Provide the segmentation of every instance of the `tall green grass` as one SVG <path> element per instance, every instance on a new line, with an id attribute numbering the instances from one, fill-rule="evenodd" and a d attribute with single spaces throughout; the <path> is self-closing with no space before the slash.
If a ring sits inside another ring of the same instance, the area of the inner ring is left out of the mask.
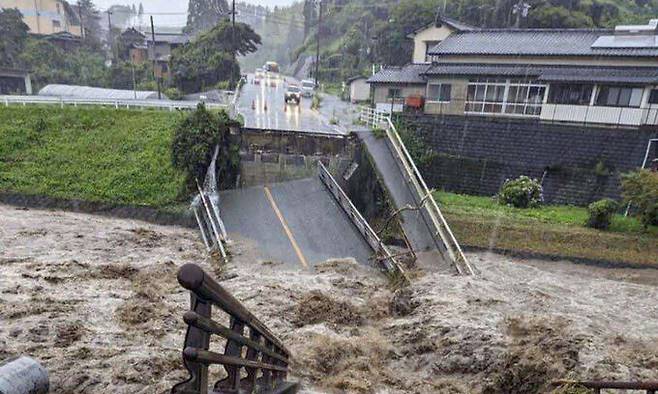
<path id="1" fill-rule="evenodd" d="M 36 107 L 0 107 L 0 191 L 111 203 L 163 207 L 176 203 L 182 190 L 184 176 L 171 166 L 170 146 L 175 125 L 182 115 L 170 112 L 121 110 L 92 107 L 84 108 L 40 106 Z"/>

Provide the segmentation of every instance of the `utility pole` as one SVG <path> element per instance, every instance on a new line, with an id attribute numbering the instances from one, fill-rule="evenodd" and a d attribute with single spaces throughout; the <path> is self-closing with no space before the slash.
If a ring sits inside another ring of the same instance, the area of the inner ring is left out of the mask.
<path id="1" fill-rule="evenodd" d="M 235 5 L 235 0 L 232 0 L 232 31 L 231 29 L 232 36 L 232 55 L 233 61 L 230 78 L 230 84 L 231 88 L 234 88 L 235 81 L 234 76 L 235 69 L 235 65 L 237 61 L 236 56 L 236 45 L 235 28 L 236 30 L 235 22 L 236 10 Z"/>
<path id="2" fill-rule="evenodd" d="M 154 24 L 153 17 L 151 14 L 150 18 L 151 30 L 152 35 L 153 59 L 153 74 L 157 84 L 158 98 L 160 101 L 161 97 L 161 93 L 160 78 L 156 73 L 156 66 L 157 62 L 156 57 L 156 43 L 155 39 Z"/>
<path id="3" fill-rule="evenodd" d="M 108 17 L 108 41 L 110 48 L 112 56 L 112 61 L 114 62 L 116 61 L 112 34 L 111 13 L 108 9 L 107 13 Z"/>
<path id="4" fill-rule="evenodd" d="M 82 41 L 86 40 L 85 39 L 85 34 L 83 20 L 83 16 L 82 9 L 81 5 L 80 0 L 78 0 L 78 12 L 80 21 L 81 37 Z"/>
<path id="5" fill-rule="evenodd" d="M 315 83 L 316 89 L 319 85 L 319 77 L 320 55 L 320 37 L 322 29 L 322 17 L 323 15 L 322 0 L 318 0 L 319 8 L 318 26 L 317 37 L 316 57 L 315 68 Z"/>

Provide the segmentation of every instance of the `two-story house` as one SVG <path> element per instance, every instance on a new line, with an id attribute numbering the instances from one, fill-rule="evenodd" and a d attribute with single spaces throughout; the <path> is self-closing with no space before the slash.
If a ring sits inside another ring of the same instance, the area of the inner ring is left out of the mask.
<path id="1" fill-rule="evenodd" d="M 427 39 L 421 32 L 415 34 L 414 60 L 423 58 L 431 63 L 412 63 L 398 69 L 384 69 L 370 78 L 374 102 L 381 107 L 391 103 L 391 97 L 400 97 L 395 108 L 399 110 L 405 97 L 420 94 L 425 98 L 424 112 L 432 114 L 500 116 L 538 119 L 548 121 L 637 127 L 658 124 L 658 19 L 641 26 L 618 26 L 614 29 L 454 29 L 428 50 Z M 433 37 L 441 37 L 436 31 Z"/>
<path id="2" fill-rule="evenodd" d="M 21 13 L 24 21 L 30 29 L 30 33 L 42 35 L 51 35 L 61 33 L 68 33 L 74 36 L 80 37 L 81 33 L 81 26 L 79 18 L 75 11 L 67 1 L 63 0 L 0 0 L 0 8 L 17 8 Z"/>

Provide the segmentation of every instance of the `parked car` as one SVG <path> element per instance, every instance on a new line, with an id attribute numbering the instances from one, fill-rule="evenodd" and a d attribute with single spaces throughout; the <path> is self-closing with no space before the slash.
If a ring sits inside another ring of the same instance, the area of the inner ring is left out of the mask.
<path id="1" fill-rule="evenodd" d="M 286 90 L 284 98 L 286 103 L 293 102 L 297 103 L 298 105 L 301 101 L 302 96 L 302 92 L 301 90 L 298 86 L 294 85 L 289 85 Z"/>
<path id="2" fill-rule="evenodd" d="M 303 80 L 301 81 L 301 85 L 302 95 L 305 97 L 311 97 L 314 95 L 315 89 L 315 85 L 314 81 L 310 80 Z"/>

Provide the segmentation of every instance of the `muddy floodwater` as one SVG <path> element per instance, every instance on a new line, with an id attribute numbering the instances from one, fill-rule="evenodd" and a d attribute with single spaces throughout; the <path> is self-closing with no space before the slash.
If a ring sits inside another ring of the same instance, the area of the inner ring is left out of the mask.
<path id="1" fill-rule="evenodd" d="M 252 257 L 249 242 L 235 238 L 229 246 L 234 260 L 225 268 L 209 261 L 195 229 L 191 229 L 59 211 L 29 210 L 0 205 L 0 360 L 21 353 L 38 359 L 50 372 L 52 393 L 162 393 L 186 376 L 180 357 L 185 328 L 181 317 L 188 307 L 189 297 L 176 282 L 177 268 L 186 263 L 197 263 L 213 275 L 281 338 L 293 353 L 293 378 L 303 383 L 306 392 L 467 393 L 519 393 L 550 392 L 549 381 L 562 378 L 589 378 L 658 380 L 658 290 L 655 270 L 623 270 L 514 258 L 484 253 L 471 253 L 467 256 L 479 271 L 478 277 L 460 277 L 435 273 L 415 273 L 412 287 L 401 290 L 392 289 L 376 270 L 359 265 L 349 258 L 328 261 L 311 270 L 286 268 L 276 261 L 258 261 Z M 219 367 L 212 373 L 221 376 Z"/>

